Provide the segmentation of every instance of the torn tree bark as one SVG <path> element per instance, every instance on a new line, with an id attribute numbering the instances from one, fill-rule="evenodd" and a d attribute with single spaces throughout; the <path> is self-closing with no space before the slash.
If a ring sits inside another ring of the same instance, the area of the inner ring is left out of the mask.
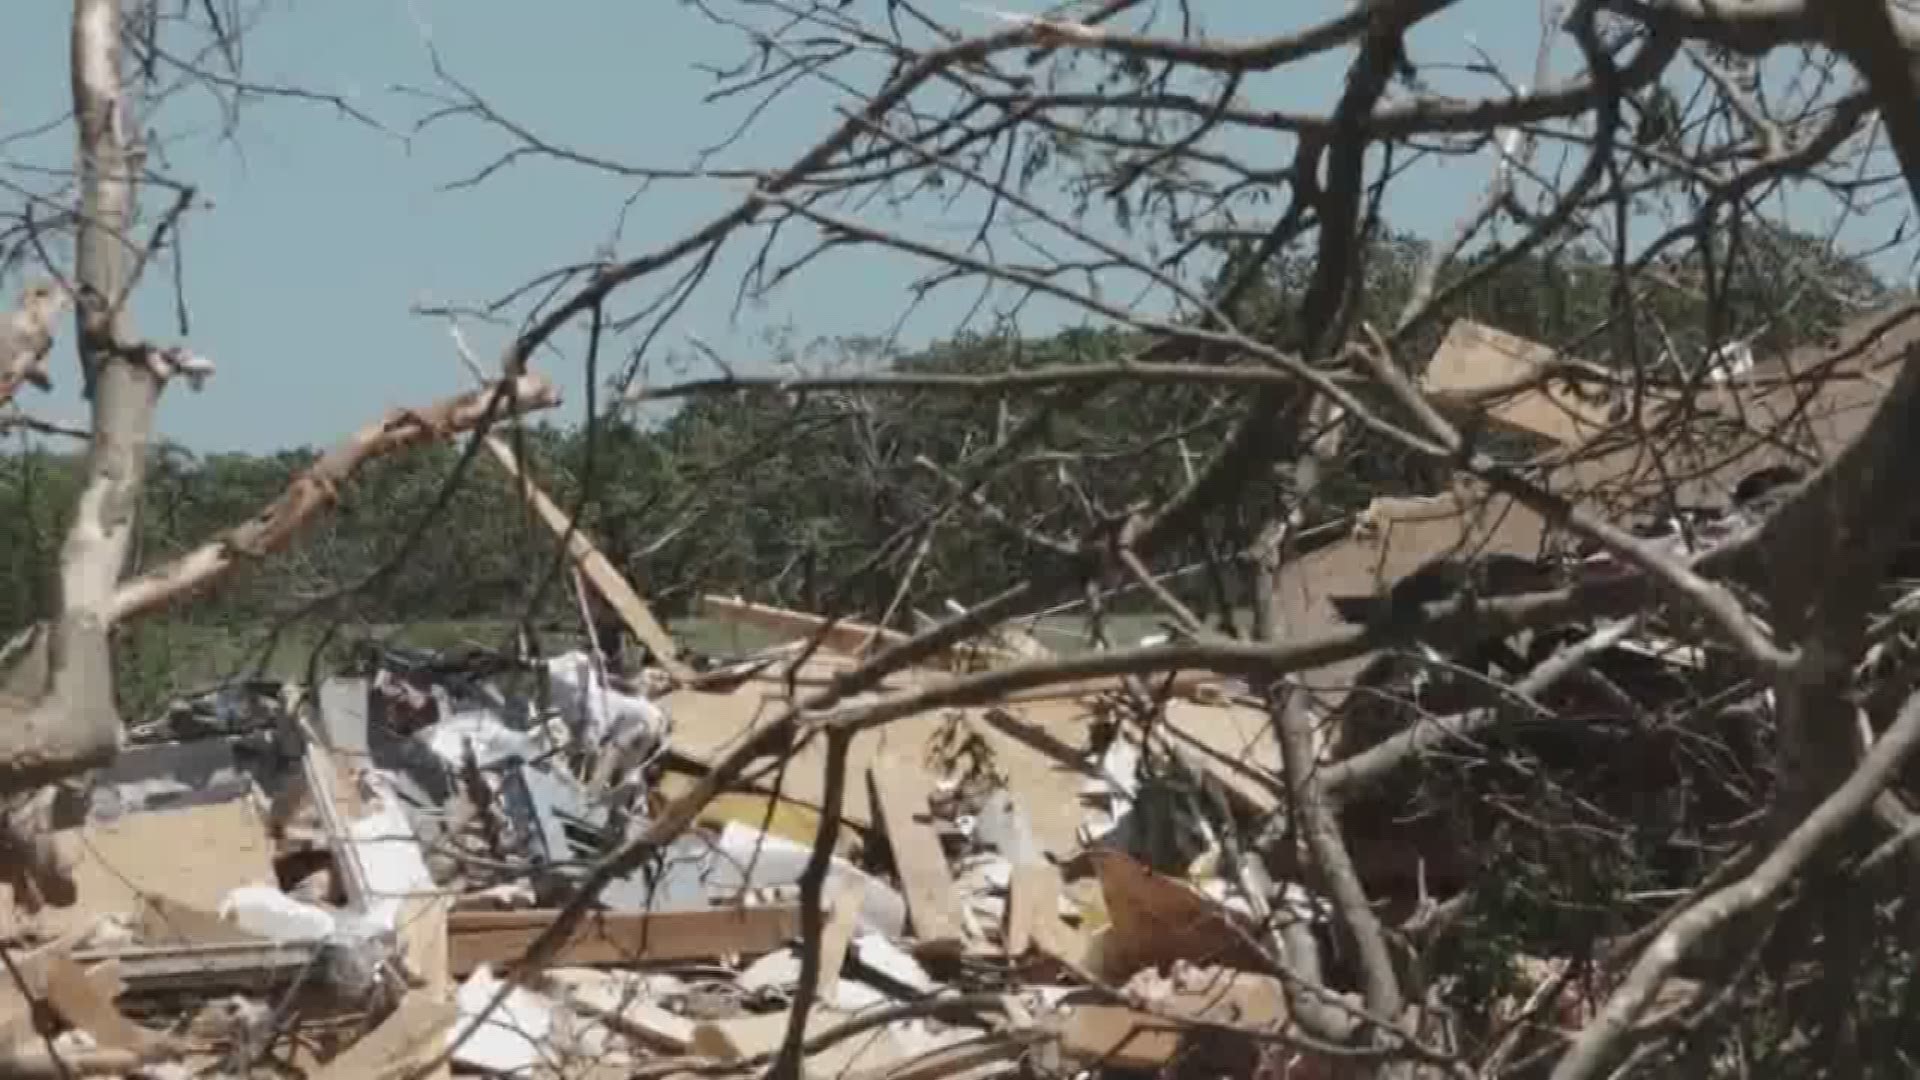
<path id="1" fill-rule="evenodd" d="M 281 497 L 245 522 L 172 561 L 121 584 L 108 608 L 109 622 L 145 615 L 199 592 L 246 562 L 282 549 L 336 498 L 340 487 L 371 459 L 478 427 L 493 412 L 494 418 L 553 407 L 561 400 L 558 392 L 546 378 L 530 373 L 505 384 L 496 384 L 449 397 L 423 410 L 395 409 L 381 420 L 360 429 L 318 459 L 289 485 Z M 504 393 L 506 399 L 495 408 L 495 395 Z"/>
<path id="2" fill-rule="evenodd" d="M 120 733 L 107 632 L 111 623 L 114 589 L 129 551 L 161 380 L 148 367 L 122 359 L 137 352 L 124 302 L 132 283 L 132 252 L 127 245 L 137 192 L 125 134 L 139 129 L 128 115 L 120 74 L 121 4 L 116 0 L 75 0 L 71 36 L 71 85 L 77 122 L 81 209 L 76 246 L 77 320 L 81 361 L 91 387 L 93 433 L 82 490 L 60 559 L 61 608 L 50 638 L 47 674 L 33 700 L 0 703 L 0 797 L 17 793 L 109 761 L 118 750 Z"/>
<path id="3" fill-rule="evenodd" d="M 51 381 L 46 373 L 46 358 L 51 349 L 55 323 L 69 303 L 66 294 L 51 283 L 34 280 L 23 289 L 17 306 L 0 329 L 0 405 L 12 401 L 22 384 L 31 383 L 43 391 L 51 388 Z"/>

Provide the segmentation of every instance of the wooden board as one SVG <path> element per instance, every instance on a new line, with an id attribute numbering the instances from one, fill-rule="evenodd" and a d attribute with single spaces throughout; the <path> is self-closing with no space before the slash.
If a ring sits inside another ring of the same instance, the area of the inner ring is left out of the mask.
<path id="1" fill-rule="evenodd" d="M 122 916 L 138 920 L 144 916 L 145 897 L 156 897 L 205 912 L 217 912 L 229 891 L 247 885 L 274 885 L 273 846 L 261 816 L 250 799 L 132 815 L 110 823 L 93 824 L 56 833 L 56 843 L 72 858 L 79 902 L 67 908 L 46 908 L 37 914 L 42 929 L 53 936 L 89 930 L 105 917 Z"/>
<path id="2" fill-rule="evenodd" d="M 452 1002 L 417 989 L 405 995 L 396 1009 L 370 1033 L 354 1042 L 312 1076 L 312 1080 L 398 1080 L 444 1052 L 447 1032 L 458 1017 L 458 1010 Z"/>
<path id="3" fill-rule="evenodd" d="M 1543 345 L 1463 318 L 1455 321 L 1423 372 L 1422 387 L 1431 393 L 1458 398 L 1497 392 L 1527 383 L 1559 360 L 1559 353 Z M 1504 423 L 1571 446 L 1582 445 L 1610 426 L 1606 404 L 1586 401 L 1558 384 L 1525 389 L 1493 400 L 1487 413 Z"/>
<path id="4" fill-rule="evenodd" d="M 1121 1069 L 1154 1070 L 1168 1064 L 1178 1051 L 1185 1026 L 1122 1006 L 1096 1005 L 1076 1005 L 1062 1027 L 1060 1041 L 1063 1055 L 1071 1061 Z"/>
<path id="5" fill-rule="evenodd" d="M 756 956 L 784 946 L 800 934 L 800 909 L 798 905 L 771 906 L 641 914 L 594 912 L 584 918 L 555 958 L 554 964 L 589 966 L 718 958 L 726 955 Z M 462 977 L 483 963 L 502 969 L 517 961 L 558 914 L 554 909 L 454 912 L 448 917 L 451 972 Z"/>
<path id="6" fill-rule="evenodd" d="M 816 984 L 816 1000 L 831 1002 L 836 998 L 836 988 L 850 942 L 858 926 L 866 885 L 862 878 L 849 876 L 837 888 L 829 901 L 827 920 L 821 934 L 820 963 Z"/>
<path id="7" fill-rule="evenodd" d="M 561 969 L 548 972 L 546 977 L 555 997 L 566 1002 L 573 1009 L 649 1047 L 674 1053 L 684 1053 L 693 1045 L 696 1023 L 656 1005 L 645 996 L 644 987 L 625 978 L 633 973 Z"/>
<path id="8" fill-rule="evenodd" d="M 1045 852 L 1064 859 L 1078 849 L 1077 832 L 1083 816 L 1077 793 L 1086 773 L 1072 759 L 1086 743 L 1092 715 L 1085 703 L 1071 700 L 1043 702 L 1011 708 L 1007 713 L 1029 730 L 1045 733 L 1051 743 L 1045 751 L 1024 738 L 977 723 L 1008 782 L 1009 789 L 1028 816 L 1037 841 Z M 711 763 L 782 713 L 781 690 L 772 684 L 749 683 L 730 695 L 677 691 L 662 701 L 675 717 L 674 751 L 692 762 Z M 855 785 L 878 754 L 891 751 L 926 768 L 926 750 L 949 722 L 942 714 L 927 712 L 857 734 L 849 746 L 848 768 Z M 817 810 L 822 804 L 825 775 L 824 740 L 814 740 L 790 760 L 781 778 L 781 794 L 792 802 Z M 852 784 L 842 809 L 842 820 L 864 831 L 872 828 L 871 804 Z M 903 684 L 930 677 L 924 673 L 907 673 L 898 678 Z M 772 770 L 764 783 L 771 787 Z"/>
<path id="9" fill-rule="evenodd" d="M 398 932 L 401 954 L 409 976 L 419 981 L 420 991 L 430 1002 L 446 1005 L 451 1002 L 453 989 L 450 966 L 449 919 L 453 901 L 451 895 L 412 896 L 402 903 Z M 433 1061 L 443 1049 L 438 1040 L 416 1039 L 417 1049 L 396 1064 L 402 1072 L 413 1072 Z M 447 1080 L 451 1075 L 450 1059 L 427 1072 L 422 1080 Z"/>
<path id="10" fill-rule="evenodd" d="M 786 1011 L 702 1022 L 695 1029 L 693 1052 L 724 1061 L 737 1061 L 779 1053 L 791 1017 Z M 841 1080 L 873 1070 L 882 1070 L 904 1056 L 885 1026 L 853 1035 L 807 1058 L 801 1071 L 803 1080 Z M 850 1015 L 816 1005 L 809 1011 L 805 1037 L 812 1038 L 848 1022 Z"/>
<path id="11" fill-rule="evenodd" d="M 914 762 L 898 756 L 882 755 L 869 765 L 868 778 L 875 812 L 887 835 L 919 951 L 957 958 L 965 942 L 965 923 L 955 882 L 929 815 L 928 796 L 932 783 Z"/>
<path id="12" fill-rule="evenodd" d="M 1016 960 L 1037 942 L 1047 941 L 1059 919 L 1059 900 L 1062 888 L 1061 872 L 1055 866 L 1045 863 L 1030 863 L 1014 867 L 1010 879 L 1003 941 L 1008 960 Z"/>
<path id="13" fill-rule="evenodd" d="M 1062 1056 L 1075 1063 L 1095 1063 L 1135 1070 L 1159 1070 L 1171 1063 L 1190 1039 L 1195 1041 L 1185 1049 L 1202 1051 L 1199 1062 L 1213 1067 L 1212 1075 L 1249 1075 L 1257 1061 L 1255 1040 L 1244 1031 L 1279 1037 L 1287 1032 L 1291 1016 L 1284 986 L 1276 978 L 1220 969 L 1190 972 L 1165 996 L 1158 996 L 1152 1013 L 1111 1005 L 1076 1005 L 1060 1029 Z M 1321 1078 L 1326 1059 L 1308 1058 L 1293 1075 Z"/>
<path id="14" fill-rule="evenodd" d="M 127 1019 L 113 1003 L 122 988 L 110 970 L 84 970 L 64 950 L 50 956 L 45 967 L 45 997 L 48 1003 L 70 1026 L 88 1032 L 101 1047 L 130 1052 L 142 1057 L 169 1042 L 162 1033 L 143 1028 Z"/>
<path id="15" fill-rule="evenodd" d="M 1246 920 L 1182 882 L 1158 874 L 1120 853 L 1102 849 L 1091 852 L 1111 926 L 1106 931 L 1100 958 L 1103 976 L 1119 984 L 1141 969 L 1163 967 L 1182 960 L 1198 964 L 1221 964 L 1238 970 L 1264 971 L 1270 966 L 1253 939 Z"/>
<path id="16" fill-rule="evenodd" d="M 625 622 L 635 638 L 647 646 L 655 662 L 679 682 L 694 679 L 697 674 L 680 659 L 678 646 L 630 583 L 552 499 L 525 475 L 511 449 L 496 436 L 488 436 L 485 441 L 491 454 L 512 479 L 514 488 L 519 491 L 558 539 L 565 536 L 570 557 Z"/>

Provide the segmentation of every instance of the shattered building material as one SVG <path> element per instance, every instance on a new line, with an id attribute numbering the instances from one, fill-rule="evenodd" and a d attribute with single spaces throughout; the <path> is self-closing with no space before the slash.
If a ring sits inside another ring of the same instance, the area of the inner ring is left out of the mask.
<path id="1" fill-rule="evenodd" d="M 689 683 L 698 675 L 681 657 L 680 648 L 623 574 L 608 559 L 568 515 L 522 469 L 511 449 L 496 436 L 490 435 L 484 440 L 491 457 L 512 477 L 513 485 L 557 538 L 564 538 L 569 554 L 603 598 L 616 610 L 636 639 L 646 646 L 652 659 L 679 683 Z"/>
<path id="2" fill-rule="evenodd" d="M 876 812 L 883 825 L 897 873 L 901 879 L 909 917 L 918 947 L 928 955 L 957 959 L 966 939 L 965 920 L 958 907 L 954 880 L 939 839 L 928 818 L 928 793 L 932 783 L 912 763 L 884 754 L 870 764 L 867 774 Z"/>
<path id="3" fill-rule="evenodd" d="M 1442 402 L 1481 407 L 1491 419 L 1571 447 L 1584 445 L 1618 418 L 1604 395 L 1585 391 L 1582 381 L 1570 376 L 1571 364 L 1553 350 L 1501 330 L 1465 319 L 1455 320 L 1426 367 L 1421 387 Z"/>
<path id="4" fill-rule="evenodd" d="M 595 912 L 583 919 L 562 945 L 556 962 L 574 966 L 625 965 L 729 956 L 756 956 L 782 948 L 801 933 L 798 905 L 646 913 Z M 483 965 L 510 966 L 558 916 L 553 909 L 517 911 L 454 911 L 448 920 L 452 972 L 463 976 Z"/>

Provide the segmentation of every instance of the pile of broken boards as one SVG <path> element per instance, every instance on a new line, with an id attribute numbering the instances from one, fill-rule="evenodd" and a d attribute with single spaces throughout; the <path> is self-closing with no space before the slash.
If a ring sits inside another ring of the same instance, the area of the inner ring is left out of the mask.
<path id="1" fill-rule="evenodd" d="M 1207 1075 L 1332 1076 L 1332 1067 L 1289 1050 L 1289 999 L 1245 896 L 1244 870 L 1234 870 L 1232 825 L 1273 813 L 1278 759 L 1262 713 L 1217 685 L 1088 685 L 977 710 L 912 717 L 853 739 L 838 831 L 821 894 L 817 970 L 804 971 L 802 882 L 828 787 L 821 748 L 808 745 L 707 803 L 696 823 L 627 877 L 612 881 L 540 965 L 520 963 L 590 874 L 795 692 L 853 662 L 825 651 L 796 666 L 781 649 L 677 687 L 611 678 L 583 652 L 533 662 L 378 651 L 364 667 L 308 688 L 255 684 L 223 688 L 144 730 L 113 766 L 53 800 L 54 845 L 65 871 L 43 878 L 11 866 L 0 884 L 0 1076 L 586 1077 L 763 1074 L 777 1056 L 798 1002 L 808 1002 L 800 1076 L 817 1077 L 1087 1076 L 1199 1069 Z M 1302 902 L 1296 930 L 1323 917 Z M 944 673 L 898 675 L 889 690 Z"/>

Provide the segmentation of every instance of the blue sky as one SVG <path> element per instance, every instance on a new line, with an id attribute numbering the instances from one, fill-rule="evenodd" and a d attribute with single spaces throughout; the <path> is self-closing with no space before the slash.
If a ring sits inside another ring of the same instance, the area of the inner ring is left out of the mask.
<path id="1" fill-rule="evenodd" d="M 744 55 L 740 39 L 673 0 L 585 0 L 548 4 L 476 3 L 471 0 L 279 0 L 265 5 L 245 47 L 248 78 L 346 96 L 395 130 L 390 136 L 340 118 L 328 106 L 269 100 L 249 107 L 233 140 L 223 140 L 204 98 L 177 98 L 157 120 L 172 174 L 194 181 L 214 208 L 191 218 L 185 236 L 185 283 L 193 346 L 216 361 L 220 372 L 201 394 L 170 388 L 160 419 L 162 434 L 199 451 L 328 443 L 392 405 L 425 403 L 467 384 L 441 323 L 409 313 L 417 302 L 477 303 L 496 297 L 540 271 L 587 257 L 608 240 L 632 184 L 542 161 L 508 168 L 474 191 L 439 190 L 489 161 L 506 145 L 500 133 L 459 120 L 411 135 L 421 102 L 392 91 L 398 85 L 431 86 L 429 39 L 449 69 L 504 112 L 555 141 L 641 165 L 684 166 L 738 122 L 739 103 L 702 104 L 713 77 L 696 65 L 731 65 Z M 900 326 L 913 262 L 869 253 L 825 261 L 764 302 L 734 313 L 734 287 L 746 250 L 737 248 L 677 320 L 665 344 L 682 348 L 690 333 L 750 368 L 767 330 L 788 325 L 800 336 L 899 333 L 909 345 L 951 332 L 974 307 L 974 291 L 939 292 Z M 67 104 L 65 5 L 41 1 L 11 14 L 0 72 L 0 131 L 14 132 L 60 115 Z M 1538 35 L 1532 5 L 1471 3 L 1417 41 L 1418 55 L 1466 60 L 1465 30 L 1510 72 L 1527 71 Z M 721 162 L 737 165 L 781 166 L 826 130 L 844 97 L 815 81 L 794 88 Z M 704 182 L 656 185 L 631 207 L 616 250 L 628 256 L 689 230 L 738 197 L 737 186 Z M 1395 224 L 1430 233 L 1445 229 L 1486 180 L 1485 162 L 1425 168 L 1388 207 Z M 1340 92 L 1337 57 L 1266 80 L 1249 91 L 1264 104 L 1324 110 Z M 875 220 L 951 239 L 964 216 L 934 203 L 870 211 Z M 63 333 L 55 395 L 26 399 L 33 412 L 57 419 L 80 417 L 68 333 Z M 136 305 L 147 335 L 173 336 L 171 283 L 156 277 Z M 1248 5 L 1214 4 L 1214 32 L 1234 35 L 1283 29 Z M 578 417 L 584 396 L 578 355 L 546 356 L 540 366 L 567 391 L 567 416 Z M 1031 4 L 935 1 L 930 9 L 983 32 L 996 26 L 981 9 L 1030 10 Z M 14 161 L 64 162 L 71 135 L 62 131 L 0 151 Z M 1022 326 L 1043 331 L 1084 317 L 1056 303 L 1022 310 Z M 1323 1 L 1285 6 L 1295 27 L 1336 7 Z M 504 331 L 473 325 L 467 333 L 489 358 Z M 1286 147 L 1244 147 L 1274 157 Z M 1458 86 L 1493 91 L 1488 79 Z"/>

